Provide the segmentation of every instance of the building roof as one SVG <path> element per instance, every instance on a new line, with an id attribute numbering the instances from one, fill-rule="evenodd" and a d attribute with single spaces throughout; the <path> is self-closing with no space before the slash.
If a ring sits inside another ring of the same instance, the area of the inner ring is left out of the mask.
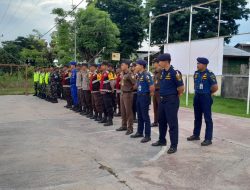
<path id="1" fill-rule="evenodd" d="M 224 56 L 233 57 L 250 57 L 250 53 L 247 52 L 243 50 L 230 46 L 224 46 L 224 50 L 223 54 Z"/>
<path id="2" fill-rule="evenodd" d="M 234 47 L 238 48 L 239 47 L 250 47 L 250 42 L 247 42 L 243 43 L 239 43 L 234 46 Z"/>

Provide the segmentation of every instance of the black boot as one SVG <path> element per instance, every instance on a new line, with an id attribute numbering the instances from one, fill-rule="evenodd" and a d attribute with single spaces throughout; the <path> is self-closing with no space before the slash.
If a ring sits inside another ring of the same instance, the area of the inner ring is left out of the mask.
<path id="1" fill-rule="evenodd" d="M 100 123 L 106 123 L 107 121 L 107 116 L 104 116 L 101 121 L 97 122 Z"/>
<path id="2" fill-rule="evenodd" d="M 92 119 L 96 120 L 98 116 L 96 112 L 95 114 L 91 115 L 93 116 L 89 118 Z"/>
<path id="3" fill-rule="evenodd" d="M 89 118 L 93 117 L 93 112 L 89 111 L 89 115 L 88 113 L 87 118 Z"/>
<path id="4" fill-rule="evenodd" d="M 98 113 L 97 118 L 96 117 L 95 121 L 99 121 L 98 122 L 102 120 L 102 113 Z"/>
<path id="5" fill-rule="evenodd" d="M 104 125 L 105 126 L 112 126 L 113 124 L 112 118 L 110 116 L 108 120 Z"/>

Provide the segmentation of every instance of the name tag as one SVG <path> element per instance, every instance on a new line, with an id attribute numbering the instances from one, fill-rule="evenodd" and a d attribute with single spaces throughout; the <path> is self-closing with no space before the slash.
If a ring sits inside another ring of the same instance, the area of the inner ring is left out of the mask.
<path id="1" fill-rule="evenodd" d="M 203 83 L 200 83 L 199 89 L 202 90 L 203 90 Z"/>

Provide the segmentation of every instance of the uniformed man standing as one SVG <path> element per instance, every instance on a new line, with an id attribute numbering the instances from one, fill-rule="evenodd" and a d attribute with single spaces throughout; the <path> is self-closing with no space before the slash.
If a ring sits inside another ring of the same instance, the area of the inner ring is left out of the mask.
<path id="1" fill-rule="evenodd" d="M 55 68 L 53 67 L 51 67 L 50 78 L 50 94 L 51 98 L 50 99 L 51 103 L 58 103 L 58 99 L 57 101 L 58 96 L 57 91 L 57 85 L 58 79 L 59 77 L 57 72 Z"/>
<path id="2" fill-rule="evenodd" d="M 132 108 L 133 112 L 133 123 L 137 123 L 138 122 L 137 119 L 137 109 L 136 105 L 137 99 L 137 86 L 135 86 L 133 93 L 133 104 Z M 138 74 L 135 68 L 136 67 L 136 63 L 131 63 L 130 66 L 130 70 L 134 75 L 137 81 L 138 75 Z"/>
<path id="3" fill-rule="evenodd" d="M 102 96 L 100 93 L 100 84 L 101 76 L 97 71 L 97 65 L 95 64 L 91 64 L 89 70 L 90 68 L 90 83 L 91 99 L 92 107 L 94 111 L 95 121 L 101 122 L 100 121 L 102 120 L 103 106 L 102 100 Z"/>
<path id="4" fill-rule="evenodd" d="M 207 65 L 209 64 L 209 60 L 206 58 L 201 57 L 197 58 L 197 69 L 198 69 L 194 74 L 194 87 L 195 91 L 194 102 L 194 116 L 195 114 L 194 128 L 193 135 L 187 138 L 188 141 L 191 141 L 200 140 L 200 135 L 202 123 L 202 116 L 204 113 L 205 122 L 206 124 L 205 139 L 201 144 L 201 146 L 207 146 L 212 144 L 213 132 L 213 125 L 211 109 L 213 103 L 212 94 L 214 94 L 218 89 L 217 81 L 215 76 L 213 72 L 207 69 Z"/>
<path id="5" fill-rule="evenodd" d="M 81 64 L 77 64 L 76 69 L 77 70 L 76 79 L 77 94 L 78 104 L 78 108 L 74 111 L 79 112 L 83 111 L 82 110 L 83 102 L 83 98 L 82 83 L 82 76 L 81 69 L 82 65 Z"/>
<path id="6" fill-rule="evenodd" d="M 82 67 L 81 74 L 82 72 L 82 82 L 83 98 L 83 104 L 85 109 L 83 114 L 87 116 L 88 118 L 95 119 L 93 116 L 93 111 L 91 101 L 90 83 L 90 78 L 88 70 L 88 64 L 86 63 L 84 63 Z"/>
<path id="7" fill-rule="evenodd" d="M 121 97 L 120 101 L 122 118 L 122 126 L 116 130 L 119 131 L 127 131 L 125 135 L 129 135 L 133 133 L 133 112 L 132 108 L 133 102 L 133 92 L 136 81 L 135 77 L 133 73 L 129 71 L 130 61 L 128 60 L 123 60 L 121 66 L 122 73 L 121 74 Z"/>
<path id="8" fill-rule="evenodd" d="M 104 124 L 104 126 L 109 126 L 113 125 L 113 112 L 114 114 L 113 106 L 113 102 L 112 98 L 115 96 L 113 96 L 115 83 L 115 79 L 113 75 L 113 74 L 108 71 L 108 62 L 104 61 L 103 60 L 101 67 L 102 73 L 102 77 L 100 83 L 100 91 L 102 95 L 103 99 L 104 107 L 104 121 L 107 117 L 107 121 Z"/>
<path id="9" fill-rule="evenodd" d="M 154 121 L 151 126 L 153 127 L 157 127 L 158 125 L 158 112 L 160 97 L 159 91 L 160 89 L 160 83 L 161 71 L 161 67 L 160 67 L 158 59 L 154 59 L 153 62 L 154 70 L 155 68 L 154 74 L 153 81 L 154 79 L 155 92 L 153 98 L 153 103 L 154 117 Z"/>
<path id="10" fill-rule="evenodd" d="M 70 89 L 70 74 L 69 69 L 67 65 L 66 64 L 63 68 L 62 81 L 63 89 L 63 93 L 67 103 L 64 107 L 68 108 L 72 108 L 72 101 Z"/>
<path id="11" fill-rule="evenodd" d="M 70 61 L 71 69 L 71 75 L 70 82 L 71 90 L 71 94 L 73 101 L 73 106 L 72 110 L 75 111 L 77 110 L 78 106 L 77 90 L 76 81 L 77 74 L 76 65 L 77 63 L 73 61 L 71 63 Z"/>
<path id="12" fill-rule="evenodd" d="M 138 72 L 137 92 L 137 103 L 138 123 L 138 128 L 136 134 L 132 135 L 131 134 L 131 138 L 138 138 L 143 137 L 143 133 L 145 130 L 145 135 L 143 139 L 142 138 L 141 143 L 145 143 L 150 141 L 151 139 L 151 126 L 149 114 L 149 107 L 151 99 L 151 95 L 152 97 L 154 92 L 154 87 L 152 78 L 150 74 L 146 70 L 147 62 L 143 60 L 138 60 L 136 63 L 136 69 L 139 73 Z"/>
<path id="13" fill-rule="evenodd" d="M 34 74 L 33 78 L 34 76 L 34 89 L 35 91 L 34 96 L 38 96 L 38 92 L 39 78 L 39 73 L 40 75 L 39 70 L 38 68 L 35 68 L 34 72 L 33 76 Z"/>
<path id="14" fill-rule="evenodd" d="M 121 104 L 120 106 L 121 98 L 121 66 L 119 65 L 116 70 L 116 81 L 115 85 L 116 99 L 115 97 L 116 103 L 115 108 L 115 112 L 114 116 L 119 117 L 121 116 Z M 116 113 L 117 107 L 118 109 L 118 113 Z"/>
<path id="15" fill-rule="evenodd" d="M 179 100 L 179 96 L 183 95 L 184 90 L 184 86 L 181 73 L 177 70 L 174 70 L 173 66 L 170 65 L 171 59 L 171 55 L 166 53 L 158 56 L 159 63 L 162 69 L 160 80 L 160 93 L 159 116 L 159 140 L 155 143 L 152 144 L 152 146 L 166 146 L 166 133 L 169 126 L 169 131 L 171 144 L 167 154 L 170 154 L 177 152 L 178 140 L 178 113 L 180 101 Z"/>

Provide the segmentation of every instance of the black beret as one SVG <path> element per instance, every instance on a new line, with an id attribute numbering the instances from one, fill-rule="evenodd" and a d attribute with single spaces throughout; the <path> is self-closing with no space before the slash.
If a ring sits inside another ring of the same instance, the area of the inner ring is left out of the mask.
<path id="1" fill-rule="evenodd" d="M 144 60 L 137 60 L 136 63 L 137 64 L 144 66 L 148 65 L 146 64 L 148 63 Z"/>
<path id="2" fill-rule="evenodd" d="M 207 65 L 208 63 L 209 65 L 209 60 L 206 58 L 202 57 L 198 57 L 197 60 L 198 63 Z"/>
<path id="3" fill-rule="evenodd" d="M 168 53 L 163 54 L 159 55 L 157 59 L 159 60 L 157 61 L 171 61 L 171 55 Z"/>

